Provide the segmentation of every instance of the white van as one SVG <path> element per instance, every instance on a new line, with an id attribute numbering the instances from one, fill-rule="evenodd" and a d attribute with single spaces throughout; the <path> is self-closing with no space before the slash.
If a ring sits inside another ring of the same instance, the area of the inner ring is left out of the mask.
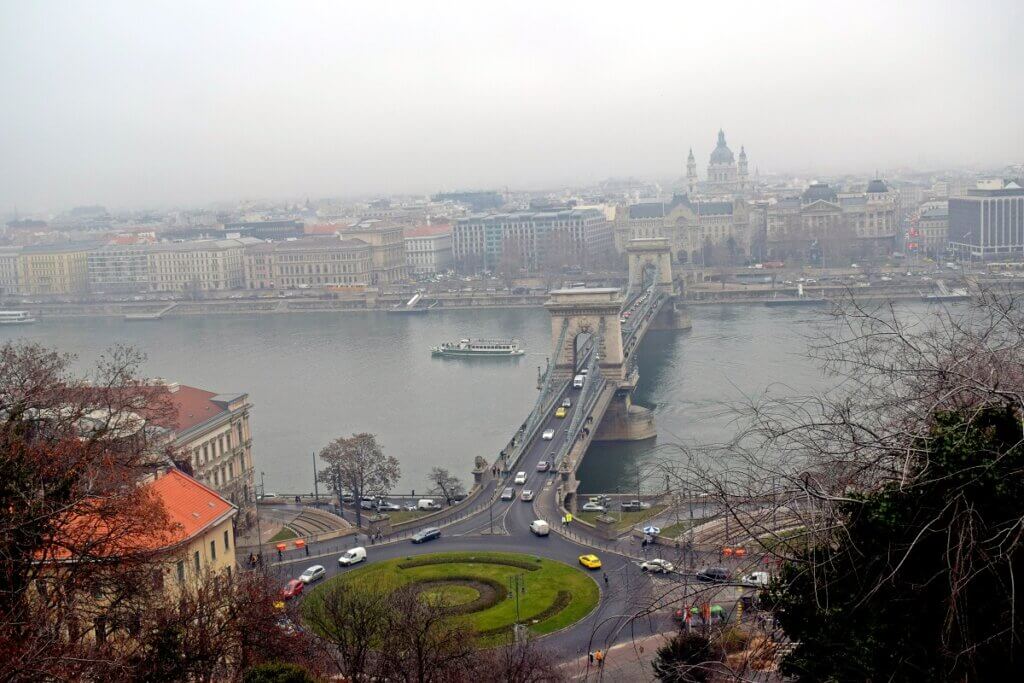
<path id="1" fill-rule="evenodd" d="M 550 529 L 549 524 L 543 520 L 536 520 L 531 523 L 530 528 L 531 532 L 538 536 L 545 536 L 549 535 Z"/>
<path id="2" fill-rule="evenodd" d="M 574 378 L 573 383 L 573 387 L 576 389 L 580 389 L 583 387 L 585 379 L 585 375 L 581 374 L 577 374 Z"/>
<path id="3" fill-rule="evenodd" d="M 419 499 L 417 503 L 417 509 L 423 511 L 435 510 L 439 510 L 442 508 L 441 504 L 431 499 Z"/>
<path id="4" fill-rule="evenodd" d="M 743 577 L 742 582 L 747 585 L 751 586 L 762 587 L 767 586 L 770 580 L 770 576 L 767 572 L 757 571 Z"/>
<path id="5" fill-rule="evenodd" d="M 364 547 L 354 547 L 338 558 L 338 564 L 341 566 L 349 566 L 366 560 L 367 554 Z"/>

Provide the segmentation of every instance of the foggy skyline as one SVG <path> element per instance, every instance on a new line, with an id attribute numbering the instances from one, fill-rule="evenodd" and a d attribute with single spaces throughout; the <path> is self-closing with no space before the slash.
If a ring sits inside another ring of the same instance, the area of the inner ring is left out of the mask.
<path id="1" fill-rule="evenodd" d="M 1024 21 L 1020 4 L 1008 0 L 980 5 L 926 3 L 810 3 L 617 5 L 518 3 L 502 7 L 470 3 L 426 3 L 379 6 L 310 3 L 262 4 L 6 3 L 0 10 L 0 82 L 6 105 L 0 114 L 0 212 L 54 210 L 92 202 L 113 206 L 194 205 L 253 197 L 274 198 L 581 184 L 612 176 L 682 177 L 691 146 L 702 178 L 719 127 L 736 153 L 745 145 L 751 168 L 767 172 L 869 173 L 894 167 L 995 166 L 1024 160 L 1024 49 L 1013 33 Z"/>

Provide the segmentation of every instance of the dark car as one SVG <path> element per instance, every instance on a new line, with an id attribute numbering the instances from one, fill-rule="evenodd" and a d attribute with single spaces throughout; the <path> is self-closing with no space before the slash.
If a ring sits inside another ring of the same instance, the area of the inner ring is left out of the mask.
<path id="1" fill-rule="evenodd" d="M 421 543 L 436 539 L 441 537 L 441 529 L 434 527 L 430 527 L 423 529 L 414 535 L 411 539 L 412 543 Z"/>
<path id="2" fill-rule="evenodd" d="M 722 567 L 711 567 L 697 573 L 697 579 L 701 581 L 720 583 L 725 583 L 732 580 L 732 575 L 728 570 Z"/>

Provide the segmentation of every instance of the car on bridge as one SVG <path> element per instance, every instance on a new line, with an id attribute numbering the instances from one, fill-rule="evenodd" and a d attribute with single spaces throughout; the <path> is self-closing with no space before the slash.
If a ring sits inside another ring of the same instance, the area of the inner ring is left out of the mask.
<path id="1" fill-rule="evenodd" d="M 667 573 L 672 572 L 676 569 L 673 564 L 661 558 L 656 558 L 644 562 L 640 565 L 641 571 L 652 573 Z"/>
<path id="2" fill-rule="evenodd" d="M 621 507 L 622 511 L 640 511 L 649 509 L 651 506 L 650 504 L 636 499 L 628 501 L 621 502 Z"/>
<path id="3" fill-rule="evenodd" d="M 521 493 L 520 498 L 523 502 L 528 502 L 533 500 L 534 496 L 533 491 L 528 489 L 524 489 Z"/>
<path id="4" fill-rule="evenodd" d="M 580 564 L 585 567 L 593 570 L 600 569 L 602 565 L 599 557 L 593 554 L 585 554 L 578 557 L 578 559 Z"/>
<path id="5" fill-rule="evenodd" d="M 588 502 L 582 506 L 582 511 L 587 512 L 606 512 L 606 507 L 600 503 L 592 502 Z"/>
<path id="6" fill-rule="evenodd" d="M 542 434 L 542 440 L 552 440 L 555 433 L 555 429 L 546 429 Z"/>
<path id="7" fill-rule="evenodd" d="M 520 471 L 515 475 L 514 482 L 515 485 L 522 485 L 526 483 L 527 479 L 527 475 L 525 471 Z"/>
<path id="8" fill-rule="evenodd" d="M 559 406 L 556 410 L 554 414 L 556 418 L 565 418 L 567 414 L 567 409 L 563 406 Z"/>
<path id="9" fill-rule="evenodd" d="M 510 486 L 505 488 L 502 492 L 501 496 L 501 500 L 505 501 L 509 501 L 514 499 L 515 495 L 513 487 Z"/>
<path id="10" fill-rule="evenodd" d="M 537 463 L 536 470 L 539 472 L 547 472 L 550 468 L 550 464 L 546 461 L 542 460 Z"/>

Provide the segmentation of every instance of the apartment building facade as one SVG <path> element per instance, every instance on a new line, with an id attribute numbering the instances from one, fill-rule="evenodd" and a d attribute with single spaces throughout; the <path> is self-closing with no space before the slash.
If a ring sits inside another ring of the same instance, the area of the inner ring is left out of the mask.
<path id="1" fill-rule="evenodd" d="M 522 211 L 506 213 L 481 214 L 456 220 L 453 226 L 452 239 L 453 257 L 456 267 L 467 272 L 486 270 L 497 271 L 504 263 L 515 263 L 533 272 L 546 265 L 583 264 L 588 258 L 608 255 L 613 247 L 613 227 L 602 212 L 595 209 L 564 209 L 547 211 Z"/>
<path id="2" fill-rule="evenodd" d="M 1024 255 L 1024 187 L 1014 181 L 994 181 L 980 184 L 978 188 L 969 191 L 963 197 L 951 197 L 948 204 L 949 238 L 951 248 L 963 258 L 982 259 L 1001 258 Z"/>
<path id="3" fill-rule="evenodd" d="M 436 225 L 420 226 L 405 231 L 405 250 L 407 262 L 413 273 L 420 275 L 427 275 L 446 271 L 451 268 L 453 263 L 451 225 Z"/>
<path id="4" fill-rule="evenodd" d="M 245 288 L 252 289 L 320 288 L 332 285 L 368 285 L 372 279 L 372 247 L 360 240 L 323 236 L 273 243 L 264 243 L 247 246 L 244 253 Z"/>
<path id="5" fill-rule="evenodd" d="M 172 445 L 190 461 L 194 478 L 215 491 L 240 509 L 239 528 L 246 528 L 253 520 L 255 500 L 254 469 L 252 458 L 252 440 L 249 417 L 252 406 L 246 393 L 221 394 L 173 382 L 165 384 L 175 412 L 175 424 L 171 432 Z"/>
<path id="6" fill-rule="evenodd" d="M 89 288 L 88 276 L 87 253 L 97 245 L 68 243 L 66 244 L 38 245 L 23 247 L 18 255 L 17 268 L 17 285 L 19 293 L 25 295 L 58 295 L 75 296 L 87 293 Z"/>
<path id="7" fill-rule="evenodd" d="M 409 277 L 411 270 L 406 260 L 403 230 L 401 226 L 381 225 L 378 221 L 369 220 L 338 230 L 343 239 L 361 241 L 370 246 L 371 267 L 369 284 L 376 286 L 400 283 L 406 281 Z"/>

